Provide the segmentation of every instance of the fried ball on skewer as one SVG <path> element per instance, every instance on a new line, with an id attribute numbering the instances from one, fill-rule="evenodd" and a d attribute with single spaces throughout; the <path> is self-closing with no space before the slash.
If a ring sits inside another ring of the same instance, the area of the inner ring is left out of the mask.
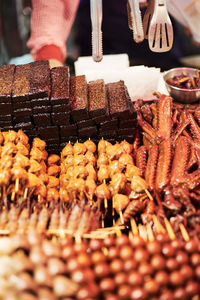
<path id="1" fill-rule="evenodd" d="M 35 160 L 39 162 L 43 159 L 43 153 L 39 148 L 33 147 L 32 148 L 30 152 L 30 157 Z"/>
<path id="2" fill-rule="evenodd" d="M 97 187 L 95 181 L 92 179 L 87 179 L 85 182 L 85 192 L 87 196 L 90 200 L 92 200 L 94 195 L 95 195 L 96 187 Z"/>
<path id="3" fill-rule="evenodd" d="M 112 145 L 110 142 L 106 141 L 103 139 L 101 139 L 98 144 L 98 151 L 99 155 L 101 153 L 106 153 L 106 149 L 107 147 Z"/>
<path id="4" fill-rule="evenodd" d="M 57 189 L 52 187 L 53 188 L 48 188 L 47 191 L 47 202 L 55 201 L 57 203 L 59 199 L 59 193 Z"/>
<path id="5" fill-rule="evenodd" d="M 74 153 L 74 150 L 72 145 L 69 143 L 63 148 L 63 149 L 61 153 L 61 161 L 65 159 L 66 157 L 70 155 L 71 157 Z"/>
<path id="6" fill-rule="evenodd" d="M 121 145 L 117 143 L 114 145 L 110 145 L 106 147 L 106 153 L 109 159 L 111 160 L 115 159 L 119 159 L 119 158 L 122 154 L 123 153 L 123 149 Z"/>
<path id="7" fill-rule="evenodd" d="M 20 142 L 24 145 L 29 145 L 29 139 L 27 135 L 20 129 L 20 131 L 19 129 L 17 133 L 18 137 L 18 142 Z"/>
<path id="8" fill-rule="evenodd" d="M 30 165 L 29 172 L 32 173 L 37 173 L 41 171 L 41 166 L 39 162 L 34 159 L 31 158 L 30 161 Z"/>
<path id="9" fill-rule="evenodd" d="M 95 192 L 97 199 L 102 199 L 100 200 L 106 199 L 110 199 L 111 197 L 110 189 L 109 188 L 107 184 L 103 183 L 101 185 L 97 186 L 96 190 L 96 194 Z"/>
<path id="10" fill-rule="evenodd" d="M 112 161 L 111 161 L 109 165 L 109 169 L 110 177 L 111 177 L 115 174 L 121 172 L 122 172 L 122 171 L 124 168 L 123 162 L 122 164 L 119 160 L 114 160 Z"/>
<path id="11" fill-rule="evenodd" d="M 100 168 L 101 165 L 108 165 L 109 163 L 108 157 L 107 157 L 106 153 L 103 152 L 98 155 L 97 164 L 97 168 Z"/>
<path id="12" fill-rule="evenodd" d="M 93 152 L 89 151 L 87 151 L 85 155 L 85 159 L 87 160 L 87 163 L 89 163 L 93 165 L 93 166 L 97 166 L 96 165 L 97 160 Z"/>
<path id="13" fill-rule="evenodd" d="M 137 166 L 131 165 L 127 165 L 125 174 L 127 178 L 128 181 L 131 181 L 133 176 L 140 176 L 140 172 L 139 168 L 135 167 Z"/>
<path id="14" fill-rule="evenodd" d="M 139 176 L 133 176 L 131 182 L 131 186 L 132 190 L 138 193 L 140 193 L 147 189 L 148 187 L 148 186 L 145 180 Z"/>
<path id="15" fill-rule="evenodd" d="M 18 153 L 23 154 L 21 155 L 28 156 L 29 154 L 29 147 L 30 149 L 29 144 L 25 145 L 21 142 L 18 142 L 16 146 Z"/>
<path id="16" fill-rule="evenodd" d="M 120 212 L 124 210 L 128 205 L 130 201 L 129 202 L 129 198 L 125 195 L 121 194 L 118 194 L 118 193 L 114 195 L 113 198 L 114 207 L 117 213 L 120 214 Z"/>
<path id="17" fill-rule="evenodd" d="M 59 193 L 60 201 L 65 203 L 69 203 L 70 199 L 68 193 L 66 189 L 61 187 L 59 191 Z"/>
<path id="18" fill-rule="evenodd" d="M 53 176 L 58 176 L 60 174 L 60 170 L 61 170 L 60 166 L 54 165 L 52 165 L 48 167 L 48 175 Z"/>
<path id="19" fill-rule="evenodd" d="M 4 144 L 9 143 L 7 142 L 16 143 L 18 138 L 17 132 L 16 132 L 12 130 L 11 130 L 7 132 L 3 132 L 4 138 Z"/>
<path id="20" fill-rule="evenodd" d="M 133 159 L 131 155 L 126 153 L 124 153 L 120 156 L 119 161 L 121 163 L 125 166 L 129 165 L 133 165 L 134 163 L 133 164 Z"/>
<path id="21" fill-rule="evenodd" d="M 95 182 L 97 179 L 97 173 L 92 164 L 91 165 L 90 163 L 86 165 L 85 168 L 85 169 L 88 174 L 87 179 L 93 179 Z"/>
<path id="22" fill-rule="evenodd" d="M 80 154 L 76 155 L 75 153 L 74 158 L 74 165 L 85 166 L 88 162 L 85 156 L 86 155 Z"/>
<path id="23" fill-rule="evenodd" d="M 15 166 L 19 166 L 23 168 L 26 168 L 30 166 L 30 162 L 29 158 L 28 158 L 20 153 L 18 152 L 14 158 L 14 164 Z"/>
<path id="24" fill-rule="evenodd" d="M 118 193 L 124 189 L 127 181 L 126 176 L 122 173 L 117 173 L 113 175 L 111 179 L 110 186 L 111 190 L 113 194 Z"/>
<path id="25" fill-rule="evenodd" d="M 1 149 L 1 157 L 7 156 L 11 155 L 9 156 L 12 156 L 17 153 L 17 149 L 18 150 L 16 145 L 12 142 L 7 142 Z"/>
<path id="26" fill-rule="evenodd" d="M 83 166 L 74 166 L 73 171 L 73 178 L 81 178 L 85 179 L 88 175 L 88 173 L 85 167 Z"/>
<path id="27" fill-rule="evenodd" d="M 48 186 L 47 184 L 48 188 L 60 187 L 59 186 L 59 182 L 60 184 L 59 178 L 57 178 L 53 176 L 49 176 L 48 182 Z"/>
<path id="28" fill-rule="evenodd" d="M 1 169 L 0 172 L 0 185 L 1 187 L 6 186 L 8 186 L 10 182 L 11 174 L 11 170 L 9 169 Z"/>

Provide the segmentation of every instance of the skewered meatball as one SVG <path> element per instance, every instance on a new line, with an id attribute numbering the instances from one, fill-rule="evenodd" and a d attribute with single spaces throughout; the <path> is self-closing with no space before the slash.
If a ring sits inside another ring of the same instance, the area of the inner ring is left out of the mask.
<path id="1" fill-rule="evenodd" d="M 12 142 L 7 142 L 1 149 L 1 157 L 6 156 L 12 155 L 17 153 L 17 146 Z"/>
<path id="2" fill-rule="evenodd" d="M 90 164 L 88 164 L 85 166 L 85 170 L 86 170 L 88 174 L 87 179 L 93 179 L 95 182 L 97 178 L 97 174 L 92 164 L 88 163 Z"/>
<path id="3" fill-rule="evenodd" d="M 85 166 L 88 162 L 85 156 L 86 155 L 80 154 L 75 154 L 74 157 L 74 165 Z"/>
<path id="4" fill-rule="evenodd" d="M 53 176 L 58 176 L 60 173 L 60 168 L 61 170 L 60 166 L 54 165 L 52 165 L 48 167 L 48 175 Z"/>
<path id="5" fill-rule="evenodd" d="M 15 180 L 18 178 L 19 179 L 26 180 L 28 178 L 28 174 L 23 168 L 19 167 L 14 167 L 11 169 L 12 179 Z"/>
<path id="6" fill-rule="evenodd" d="M 41 168 L 41 167 L 40 163 L 33 159 L 30 159 L 30 165 L 29 172 L 32 173 L 36 173 L 40 172 Z"/>
<path id="7" fill-rule="evenodd" d="M 68 155 L 73 155 L 74 151 L 73 147 L 69 142 L 63 149 L 61 153 L 61 159 L 65 159 Z"/>
<path id="8" fill-rule="evenodd" d="M 30 154 L 31 158 L 40 162 L 43 158 L 43 152 L 38 148 L 35 147 L 31 149 Z"/>
<path id="9" fill-rule="evenodd" d="M 16 146 L 18 153 L 20 153 L 25 156 L 28 156 L 29 154 L 29 149 L 28 145 L 30 144 L 25 145 L 21 142 L 18 142 Z"/>
<path id="10" fill-rule="evenodd" d="M 112 145 L 111 144 L 103 139 L 101 139 L 98 144 L 98 153 L 100 154 L 101 153 L 105 153 L 106 152 L 106 148 L 108 145 Z"/>
<path id="11" fill-rule="evenodd" d="M 75 166 L 73 169 L 73 177 L 76 178 L 83 178 L 83 179 L 87 177 L 88 173 L 85 167 L 83 166 Z"/>
<path id="12" fill-rule="evenodd" d="M 115 158 L 115 159 L 119 159 L 119 158 L 122 154 L 123 153 L 123 149 L 120 144 L 116 143 L 118 144 L 112 145 L 110 145 L 106 147 L 106 153 L 109 159 L 112 160 Z"/>
<path id="13" fill-rule="evenodd" d="M 133 159 L 131 155 L 126 153 L 124 153 L 120 156 L 119 161 L 119 162 L 125 166 L 129 165 L 133 165 Z"/>
<path id="14" fill-rule="evenodd" d="M 9 185 L 10 181 L 11 174 L 10 170 L 7 170 L 3 169 L 5 170 L 0 170 L 0 186 L 4 186 Z"/>
<path id="15" fill-rule="evenodd" d="M 4 144 L 8 143 L 9 142 L 15 143 L 17 141 L 18 137 L 17 133 L 15 131 L 11 130 L 7 132 L 5 132 L 3 133 L 4 137 Z"/>
<path id="16" fill-rule="evenodd" d="M 59 193 L 56 188 L 48 188 L 47 191 L 47 201 L 49 202 L 53 201 L 58 202 L 59 198 Z"/>
<path id="17" fill-rule="evenodd" d="M 131 183 L 131 187 L 135 192 L 140 193 L 146 189 L 148 188 L 148 186 L 145 180 L 143 179 L 139 176 L 133 176 L 132 179 Z"/>
<path id="18" fill-rule="evenodd" d="M 29 188 L 36 187 L 40 186 L 40 184 L 43 184 L 42 180 L 36 176 L 37 175 L 31 173 L 27 173 L 28 177 L 28 186 Z"/>
<path id="19" fill-rule="evenodd" d="M 59 178 L 57 178 L 53 176 L 49 176 L 48 182 L 48 186 L 49 188 L 54 187 L 58 187 L 59 185 Z"/>
<path id="20" fill-rule="evenodd" d="M 15 165 L 21 166 L 23 168 L 29 167 L 30 166 L 30 162 L 29 158 L 28 158 L 25 156 L 19 153 L 17 153 L 15 157 Z"/>
<path id="21" fill-rule="evenodd" d="M 89 151 L 87 151 L 85 155 L 85 157 L 87 161 L 87 163 L 89 163 L 93 165 L 94 167 L 96 164 L 96 158 L 93 152 Z"/>
<path id="22" fill-rule="evenodd" d="M 132 165 L 127 165 L 125 174 L 127 178 L 128 181 L 131 181 L 133 176 L 140 176 L 140 171 L 136 166 Z"/>
<path id="23" fill-rule="evenodd" d="M 95 181 L 92 179 L 87 179 L 85 182 L 85 188 L 86 194 L 90 197 L 88 198 L 92 199 L 94 194 L 95 194 L 96 188 L 97 187 Z"/>

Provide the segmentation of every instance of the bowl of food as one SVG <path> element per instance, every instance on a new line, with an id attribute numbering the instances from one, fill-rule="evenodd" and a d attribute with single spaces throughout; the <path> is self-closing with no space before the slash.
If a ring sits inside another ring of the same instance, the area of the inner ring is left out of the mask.
<path id="1" fill-rule="evenodd" d="M 172 97 L 177 101 L 184 103 L 194 103 L 200 101 L 200 73 L 198 69 L 192 68 L 182 67 L 180 68 L 175 68 L 165 72 L 163 76 L 165 83 L 167 89 L 171 97 Z"/>

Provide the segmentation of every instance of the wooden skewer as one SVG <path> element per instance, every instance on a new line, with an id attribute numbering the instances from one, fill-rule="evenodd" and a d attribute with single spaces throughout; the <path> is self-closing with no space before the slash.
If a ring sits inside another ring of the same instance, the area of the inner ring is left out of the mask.
<path id="1" fill-rule="evenodd" d="M 179 226 L 181 233 L 183 237 L 186 242 L 189 241 L 190 238 L 186 229 L 184 225 L 183 224 L 179 224 Z"/>
<path id="2" fill-rule="evenodd" d="M 121 223 L 124 224 L 124 220 L 122 211 L 120 210 L 119 214 L 120 216 Z"/>
<path id="3" fill-rule="evenodd" d="M 11 195 L 11 201 L 14 201 L 15 199 L 15 191 L 13 191 Z"/>
<path id="4" fill-rule="evenodd" d="M 107 198 L 104 198 L 104 206 L 107 211 L 108 208 L 108 203 Z"/>
<path id="5" fill-rule="evenodd" d="M 139 231 L 139 235 L 143 238 L 144 241 L 147 241 L 147 231 L 145 226 L 140 224 L 138 226 Z"/>
<path id="6" fill-rule="evenodd" d="M 155 240 L 152 228 L 150 224 L 148 223 L 146 227 L 147 228 L 147 232 L 148 240 L 151 242 Z"/>
<path id="7" fill-rule="evenodd" d="M 76 244 L 80 244 L 81 242 L 81 235 L 79 234 L 75 234 L 74 239 L 75 237 L 75 242 Z"/>
<path id="8" fill-rule="evenodd" d="M 117 229 L 116 232 L 117 237 L 120 237 L 122 234 L 121 230 Z"/>
<path id="9" fill-rule="evenodd" d="M 150 200 L 153 201 L 153 197 L 152 196 L 148 190 L 149 189 L 145 189 L 145 192 Z"/>
<path id="10" fill-rule="evenodd" d="M 97 232 L 101 231 L 105 231 L 103 232 L 108 231 L 112 231 L 114 229 L 120 229 L 121 230 L 125 228 L 125 226 L 123 225 L 120 225 L 116 226 L 108 227 L 101 229 L 103 228 L 99 228 L 96 230 L 91 232 L 94 232 L 99 231 Z"/>
<path id="11" fill-rule="evenodd" d="M 24 193 L 23 199 L 26 199 L 28 194 L 28 188 L 26 186 Z"/>
<path id="12" fill-rule="evenodd" d="M 108 254 L 108 249 L 105 247 L 103 247 L 102 250 L 105 256 L 109 255 Z"/>
<path id="13" fill-rule="evenodd" d="M 15 184 L 15 192 L 17 193 L 19 190 L 19 178 L 17 178 Z"/>
<path id="14" fill-rule="evenodd" d="M 156 228 L 157 233 L 164 233 L 167 231 L 165 229 L 159 221 L 156 215 L 153 215 L 153 221 L 156 227 Z"/>
<path id="15" fill-rule="evenodd" d="M 113 226 L 115 226 L 115 218 L 114 220 L 115 214 L 115 205 L 113 197 L 112 199 L 112 216 L 113 222 Z"/>
<path id="16" fill-rule="evenodd" d="M 102 221 L 101 219 L 102 228 L 106 227 L 105 226 L 104 221 L 104 217 L 102 213 Z"/>
<path id="17" fill-rule="evenodd" d="M 138 233 L 138 228 L 134 218 L 132 218 L 130 222 L 131 222 L 131 227 L 133 235 L 138 235 L 139 231 Z"/>
<path id="18" fill-rule="evenodd" d="M 171 240 L 175 239 L 176 237 L 172 227 L 170 223 L 167 218 L 164 218 L 165 225 L 169 236 Z"/>

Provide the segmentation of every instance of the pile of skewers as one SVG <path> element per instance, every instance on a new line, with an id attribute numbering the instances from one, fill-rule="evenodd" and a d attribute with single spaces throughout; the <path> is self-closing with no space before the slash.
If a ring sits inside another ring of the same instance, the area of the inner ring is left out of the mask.
<path id="1" fill-rule="evenodd" d="M 0 279 L 0 299 L 26 300 L 63 299 L 110 299 L 143 299 L 174 299 L 199 299 L 200 295 L 200 244 L 197 238 L 189 238 L 184 226 L 180 226 L 181 233 L 177 239 L 169 222 L 166 219 L 164 228 L 155 216 L 155 224 L 156 230 L 154 234 L 149 225 L 138 227 L 133 219 L 131 220 L 132 230 L 129 236 L 122 234 L 120 230 L 116 234 L 103 239 L 84 239 L 74 242 L 72 238 L 60 236 L 51 240 L 47 239 L 42 235 L 32 231 L 27 235 L 20 234 L 10 237 L 5 237 L 0 240 L 0 262 L 1 266 Z"/>

